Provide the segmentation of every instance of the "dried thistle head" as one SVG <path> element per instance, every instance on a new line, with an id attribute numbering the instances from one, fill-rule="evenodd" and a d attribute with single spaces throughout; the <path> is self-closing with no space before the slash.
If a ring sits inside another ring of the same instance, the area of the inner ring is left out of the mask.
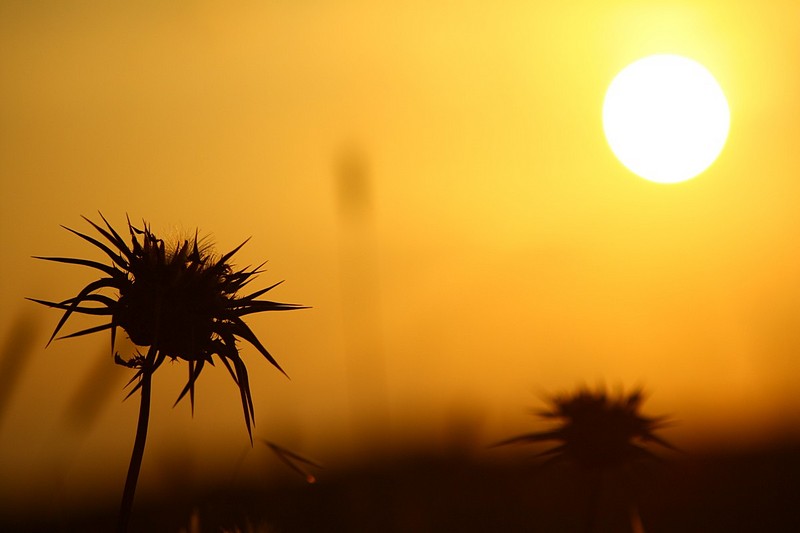
<path id="1" fill-rule="evenodd" d="M 559 422 L 557 426 L 549 430 L 521 435 L 502 441 L 497 445 L 557 441 L 558 445 L 541 454 L 547 456 L 552 456 L 554 460 L 570 460 L 585 468 L 600 468 L 620 466 L 647 457 L 654 457 L 645 445 L 652 442 L 666 448 L 674 449 L 672 445 L 655 434 L 658 429 L 664 427 L 667 418 L 643 416 L 639 411 L 645 397 L 641 389 L 636 389 L 626 395 L 611 396 L 603 389 L 594 391 L 581 387 L 576 393 L 553 396 L 550 400 L 551 409 L 537 413 L 542 417 Z"/>
<path id="2" fill-rule="evenodd" d="M 212 356 L 216 355 L 222 362 L 239 388 L 248 432 L 252 441 L 253 406 L 247 371 L 237 346 L 237 340 L 242 339 L 253 345 L 275 368 L 284 371 L 244 321 L 243 316 L 260 312 L 298 309 L 302 306 L 257 299 L 279 284 L 244 295 L 239 292 L 261 272 L 260 267 L 235 269 L 229 261 L 244 244 L 221 256 L 216 256 L 207 248 L 199 245 L 197 235 L 168 248 L 163 240 L 156 237 L 145 222 L 141 228 L 134 227 L 128 219 L 130 246 L 101 214 L 105 228 L 83 217 L 107 242 L 65 227 L 69 231 L 100 249 L 110 260 L 110 264 L 86 259 L 55 257 L 36 257 L 44 260 L 85 266 L 99 271 L 103 276 L 87 285 L 75 296 L 59 302 L 31 299 L 38 303 L 65 311 L 47 344 L 53 340 L 73 313 L 109 317 L 108 323 L 75 332 L 58 338 L 69 338 L 110 330 L 112 351 L 116 362 L 138 370 L 131 383 L 144 372 L 153 372 L 167 357 L 188 361 L 188 381 L 176 400 L 176 405 L 188 392 L 193 409 L 195 384 L 206 363 L 213 364 Z M 126 360 L 113 352 L 117 328 L 122 328 L 135 345 L 149 348 L 156 355 L 150 366 L 141 354 Z M 131 393 L 141 386 L 140 380 Z"/>

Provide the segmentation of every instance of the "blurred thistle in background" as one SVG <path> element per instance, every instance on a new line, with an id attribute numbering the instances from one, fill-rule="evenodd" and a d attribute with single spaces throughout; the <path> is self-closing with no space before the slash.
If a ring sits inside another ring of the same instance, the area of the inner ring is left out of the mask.
<path id="1" fill-rule="evenodd" d="M 615 467 L 632 463 L 643 458 L 656 457 L 641 444 L 652 442 L 673 450 L 672 445 L 654 433 L 657 429 L 664 427 L 667 419 L 663 417 L 646 417 L 639 412 L 644 397 L 642 389 L 636 389 L 627 395 L 621 394 L 617 397 L 610 396 L 604 389 L 594 391 L 582 387 L 576 393 L 555 395 L 549 400 L 553 408 L 538 413 L 541 417 L 560 421 L 561 425 L 553 429 L 521 435 L 503 441 L 497 444 L 530 443 L 546 441 L 561 441 L 559 445 L 542 453 L 551 457 L 552 461 L 570 460 L 587 469 Z"/>
<path id="2" fill-rule="evenodd" d="M 561 443 L 541 453 L 540 456 L 550 456 L 548 463 L 567 461 L 577 465 L 581 472 L 586 475 L 590 491 L 587 503 L 586 532 L 596 532 L 601 492 L 609 474 L 622 472 L 627 473 L 628 468 L 638 462 L 658 458 L 644 446 L 651 442 L 672 450 L 676 449 L 669 443 L 654 433 L 668 423 L 666 417 L 648 417 L 639 412 L 645 397 L 642 389 L 638 388 L 627 394 L 621 392 L 616 396 L 609 395 L 603 388 L 592 390 L 582 387 L 572 394 L 562 393 L 549 398 L 550 410 L 538 412 L 539 416 L 560 422 L 555 428 L 516 436 L 499 442 L 497 446 L 521 443 L 533 443 L 555 441 Z M 632 503 L 629 508 L 631 529 L 635 533 L 643 531 L 637 507 Z M 627 494 L 625 499 L 633 499 L 633 494 Z"/>
<path id="3" fill-rule="evenodd" d="M 143 229 L 135 228 L 128 219 L 131 242 L 130 248 L 101 214 L 105 229 L 83 216 L 115 249 L 94 238 L 69 228 L 64 228 L 104 251 L 111 261 L 111 265 L 91 260 L 60 257 L 35 257 L 44 260 L 84 266 L 98 270 L 107 276 L 89 283 L 74 297 L 58 302 L 30 299 L 35 302 L 65 311 L 50 338 L 51 343 L 73 313 L 111 317 L 111 322 L 78 331 L 58 338 L 76 337 L 107 330 L 111 330 L 111 348 L 113 353 L 117 327 L 122 328 L 135 345 L 149 347 L 145 356 L 139 353 L 127 360 L 114 352 L 115 363 L 138 370 L 129 383 L 138 380 L 128 396 L 141 389 L 141 403 L 136 436 L 119 518 L 118 530 L 126 532 L 144 450 L 149 416 L 152 375 L 167 357 L 188 361 L 188 381 L 177 399 L 176 404 L 188 393 L 193 407 L 196 382 L 206 362 L 213 365 L 212 355 L 217 355 L 239 388 L 247 430 L 252 444 L 253 405 L 246 366 L 240 356 L 236 342 L 238 337 L 252 344 L 272 365 L 285 374 L 280 366 L 243 320 L 243 316 L 260 312 L 298 309 L 302 306 L 257 299 L 280 283 L 275 284 L 245 296 L 237 295 L 261 271 L 261 266 L 237 270 L 228 262 L 244 243 L 219 258 L 204 246 L 202 251 L 196 234 L 191 245 L 188 239 L 168 250 L 163 240 L 156 237 L 145 222 Z M 117 290 L 116 299 L 100 292 L 107 289 Z"/>

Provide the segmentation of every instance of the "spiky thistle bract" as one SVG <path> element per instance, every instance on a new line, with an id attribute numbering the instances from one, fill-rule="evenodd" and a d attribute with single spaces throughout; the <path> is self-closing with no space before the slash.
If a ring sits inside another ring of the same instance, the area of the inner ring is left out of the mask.
<path id="1" fill-rule="evenodd" d="M 655 457 L 645 446 L 651 442 L 673 450 L 672 445 L 657 435 L 655 431 L 665 426 L 666 417 L 647 417 L 639 412 L 645 398 L 642 389 L 636 389 L 628 394 L 610 395 L 602 388 L 594 391 L 581 387 L 576 393 L 556 395 L 549 399 L 552 408 L 538 413 L 541 417 L 559 422 L 557 426 L 548 430 L 520 435 L 501 441 L 496 445 L 556 441 L 558 445 L 540 454 L 544 456 L 551 456 L 552 460 L 570 460 L 585 468 L 602 468 L 619 466 L 647 457 Z"/>
<path id="2" fill-rule="evenodd" d="M 123 495 L 118 531 L 126 532 L 144 450 L 149 418 L 152 373 L 168 358 L 188 361 L 188 381 L 176 400 L 176 404 L 188 394 L 193 409 L 196 382 L 206 364 L 214 364 L 213 355 L 221 360 L 239 389 L 248 434 L 252 445 L 253 437 L 254 410 L 247 369 L 239 353 L 237 339 L 251 343 L 275 368 L 286 374 L 242 318 L 248 315 L 264 312 L 299 309 L 303 306 L 258 299 L 278 283 L 242 296 L 239 292 L 261 272 L 260 267 L 235 269 L 229 261 L 247 241 L 222 256 L 217 256 L 199 244 L 197 233 L 191 242 L 186 239 L 169 248 L 162 239 L 157 238 L 146 223 L 137 229 L 128 219 L 130 246 L 100 213 L 104 227 L 83 216 L 106 242 L 69 228 L 64 228 L 93 245 L 106 255 L 110 263 L 66 257 L 36 257 L 45 260 L 88 267 L 100 272 L 104 276 L 89 283 L 73 297 L 59 302 L 36 299 L 31 301 L 64 311 L 49 340 L 76 337 L 111 330 L 111 350 L 117 363 L 138 370 L 129 383 L 137 382 L 128 396 L 140 390 L 141 400 L 135 442 Z M 71 315 L 75 313 L 109 318 L 109 322 L 57 337 Z M 121 328 L 135 345 L 148 348 L 146 354 L 138 353 L 126 360 L 114 351 L 117 328 Z"/>

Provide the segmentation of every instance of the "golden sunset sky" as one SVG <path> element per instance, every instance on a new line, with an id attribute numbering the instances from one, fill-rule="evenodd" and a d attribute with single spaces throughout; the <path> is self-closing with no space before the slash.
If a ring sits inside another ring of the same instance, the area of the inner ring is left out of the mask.
<path id="1" fill-rule="evenodd" d="M 167 238 L 208 234 L 221 253 L 252 237 L 236 258 L 241 266 L 269 261 L 253 289 L 286 279 L 271 295 L 313 309 L 253 317 L 249 322 L 292 379 L 287 380 L 242 342 L 256 409 L 256 434 L 328 463 L 351 459 L 370 447 L 443 446 L 460 423 L 473 424 L 478 447 L 534 427 L 528 408 L 541 406 L 541 396 L 584 383 L 646 388 L 651 393 L 644 412 L 673 414 L 676 441 L 710 438 L 749 439 L 800 426 L 800 5 L 796 0 L 707 1 L 310 1 L 137 3 L 4 1 L 0 6 L 0 266 L 0 343 L 25 326 L 37 334 L 15 373 L 0 420 L 0 502 L 13 494 L 27 502 L 44 496 L 65 505 L 104 491 L 117 501 L 136 429 L 137 397 L 122 402 L 131 371 L 112 364 L 106 335 L 59 341 L 43 349 L 60 313 L 25 301 L 24 297 L 59 300 L 71 297 L 94 276 L 88 269 L 33 260 L 34 255 L 101 258 L 100 253 L 58 225 L 92 233 L 80 214 L 99 221 L 98 209 L 120 230 L 143 219 Z M 732 116 L 729 139 L 717 162 L 694 180 L 673 185 L 652 184 L 633 175 L 616 160 L 604 139 L 601 116 L 604 93 L 616 73 L 637 58 L 669 52 L 696 59 L 712 72 L 727 96 Z M 209 368 L 199 381 L 194 419 L 187 401 L 171 408 L 186 379 L 185 363 L 175 362 L 155 374 L 153 415 L 139 490 L 164 491 L 169 454 L 178 453 L 200 473 L 232 470 L 249 446 L 237 390 L 224 368 Z M 245 453 L 244 464 L 279 469 L 262 447 Z M 96 323 L 76 320 L 67 331 Z"/>

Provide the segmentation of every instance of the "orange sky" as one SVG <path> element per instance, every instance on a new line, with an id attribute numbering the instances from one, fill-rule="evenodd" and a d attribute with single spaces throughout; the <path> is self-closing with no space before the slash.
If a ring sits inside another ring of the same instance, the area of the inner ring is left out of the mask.
<path id="1" fill-rule="evenodd" d="M 465 2 L 253 2 L 221 7 L 207 1 L 173 7 L 156 2 L 127 6 L 6 3 L 0 5 L 0 181 L 2 254 L 0 340 L 9 337 L 19 314 L 29 314 L 40 337 L 18 379 L 0 426 L 0 492 L 34 496 L 56 480 L 76 497 L 98 484 L 120 489 L 134 433 L 136 401 L 121 402 L 126 372 L 107 362 L 118 385 L 88 430 L 66 426 L 64 412 L 104 353 L 107 338 L 62 341 L 42 350 L 58 315 L 22 300 L 23 296 L 57 299 L 73 295 L 90 273 L 29 259 L 31 255 L 94 256 L 93 250 L 57 226 L 89 230 L 79 216 L 103 212 L 117 226 L 144 218 L 170 236 L 199 228 L 226 250 L 253 236 L 238 258 L 244 264 L 270 259 L 262 285 L 286 278 L 274 297 L 313 306 L 312 310 L 252 318 L 254 328 L 293 379 L 289 382 L 248 350 L 258 434 L 320 458 L 361 450 L 369 417 L 381 420 L 383 436 L 398 442 L 409 438 L 438 444 L 460 412 L 473 413 L 482 420 L 480 439 L 488 443 L 526 428 L 539 394 L 587 382 L 645 386 L 652 391 L 647 410 L 673 413 L 687 433 L 702 425 L 736 433 L 756 432 L 800 414 L 800 257 L 795 240 L 800 228 L 800 99 L 800 5 L 795 1 L 686 1 Z M 652 53 L 680 53 L 704 63 L 722 85 L 731 107 L 731 136 L 717 163 L 693 181 L 667 186 L 642 181 L 621 167 L 605 144 L 600 117 L 604 92 L 614 75 L 631 61 Z M 237 393 L 226 372 L 212 369 L 201 378 L 194 421 L 186 404 L 170 409 L 186 377 L 178 362 L 155 377 L 154 412 L 142 486 L 158 487 L 158 453 L 181 449 L 198 465 L 231 465 L 248 445 Z M 342 217 L 336 166 L 348 154 L 360 160 L 369 181 L 369 209 L 359 220 Z"/>

